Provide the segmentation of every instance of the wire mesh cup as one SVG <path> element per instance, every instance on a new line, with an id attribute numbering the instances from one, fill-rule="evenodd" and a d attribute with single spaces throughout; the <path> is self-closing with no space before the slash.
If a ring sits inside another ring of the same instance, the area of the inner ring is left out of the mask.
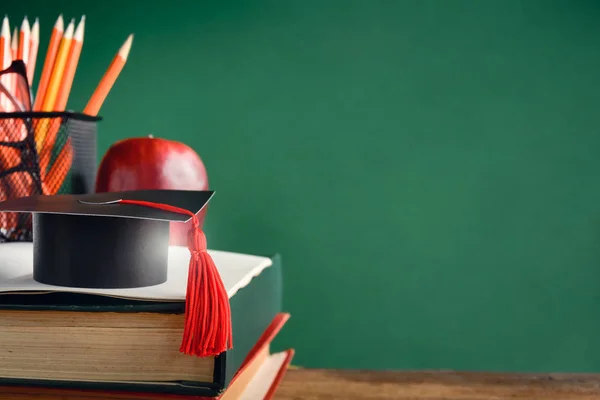
<path id="1" fill-rule="evenodd" d="M 76 194 L 93 193 L 96 175 L 96 145 L 97 123 L 101 118 L 70 112 L 15 112 L 11 113 L 0 113 L 0 178 L 0 201 L 33 195 Z M 13 241 L 31 241 L 33 236 L 32 231 L 31 215 L 27 213 L 0 213 L 0 242 Z"/>

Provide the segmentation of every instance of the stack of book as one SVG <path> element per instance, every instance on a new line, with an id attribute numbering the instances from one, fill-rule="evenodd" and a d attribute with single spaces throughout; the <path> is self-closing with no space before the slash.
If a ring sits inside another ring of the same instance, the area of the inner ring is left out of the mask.
<path id="1" fill-rule="evenodd" d="M 270 344 L 290 316 L 282 311 L 282 274 L 280 256 L 264 257 L 217 251 L 210 251 L 229 296 L 233 336 L 233 348 L 215 357 L 196 357 L 179 353 L 184 319 L 189 250 L 183 247 L 169 247 L 167 281 L 159 285 L 129 289 L 104 289 L 72 288 L 42 284 L 33 279 L 33 243 L 5 243 L 0 245 L 0 383 L 0 399 L 54 399 L 196 399 L 209 398 L 258 400 L 271 398 L 294 354 L 293 349 L 277 353 L 271 353 Z"/>

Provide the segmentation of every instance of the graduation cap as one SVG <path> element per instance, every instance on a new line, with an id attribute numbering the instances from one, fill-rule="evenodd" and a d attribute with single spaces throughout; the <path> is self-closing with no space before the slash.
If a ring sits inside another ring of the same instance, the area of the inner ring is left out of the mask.
<path id="1" fill-rule="evenodd" d="M 231 320 L 228 296 L 217 269 L 207 250 L 205 235 L 200 228 L 196 214 L 207 204 L 214 192 L 209 191 L 162 190 L 142 190 L 81 195 L 38 195 L 7 200 L 0 203 L 0 212 L 24 212 L 33 214 L 33 279 L 41 283 L 58 286 L 96 288 L 131 288 L 163 284 L 167 278 L 169 235 L 170 222 L 192 222 L 187 245 L 191 253 L 186 294 L 184 338 L 180 350 L 187 354 L 201 356 L 215 356 L 231 348 Z"/>

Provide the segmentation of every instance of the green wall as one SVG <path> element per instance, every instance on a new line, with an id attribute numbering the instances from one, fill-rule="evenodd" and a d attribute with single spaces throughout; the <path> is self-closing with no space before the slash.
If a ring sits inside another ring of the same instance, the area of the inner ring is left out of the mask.
<path id="1" fill-rule="evenodd" d="M 149 134 L 185 141 L 204 157 L 216 195 L 207 220 L 211 248 L 254 253 L 282 252 L 285 269 L 285 307 L 294 315 L 277 345 L 297 348 L 296 364 L 312 367 L 382 368 L 438 368 L 537 371 L 600 371 L 600 4 L 596 1 L 509 0 L 505 1 L 298 0 L 194 1 L 120 1 L 84 2 L 32 0 L 5 8 L 14 22 L 24 14 L 41 16 L 44 43 L 59 11 L 70 17 L 88 14 L 87 35 L 70 108 L 81 109 L 118 47 L 130 32 L 137 34 L 129 62 L 102 111 L 100 152 L 120 138 Z"/>

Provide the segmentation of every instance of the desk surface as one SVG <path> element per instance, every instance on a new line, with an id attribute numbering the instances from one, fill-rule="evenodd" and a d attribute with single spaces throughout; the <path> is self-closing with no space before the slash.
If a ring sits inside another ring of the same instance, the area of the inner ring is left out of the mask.
<path id="1" fill-rule="evenodd" d="M 577 374 L 514 374 L 435 372 L 386 372 L 289 369 L 275 395 L 275 400 L 329 400 L 336 399 L 359 400 L 491 400 L 505 399 L 584 400 L 600 399 L 600 374 L 587 375 Z"/>

